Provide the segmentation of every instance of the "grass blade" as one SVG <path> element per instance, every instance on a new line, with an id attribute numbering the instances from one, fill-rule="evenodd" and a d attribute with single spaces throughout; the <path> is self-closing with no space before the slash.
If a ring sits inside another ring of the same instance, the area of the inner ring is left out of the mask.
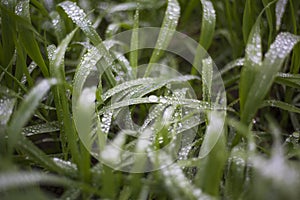
<path id="1" fill-rule="evenodd" d="M 167 48 L 171 40 L 177 25 L 180 13 L 180 7 L 177 1 L 178 0 L 168 0 L 168 5 L 165 14 L 163 22 L 154 50 L 150 59 L 149 64 L 147 68 L 144 76 L 146 77 L 150 75 L 152 67 L 152 64 L 157 62 L 161 56 L 163 51 Z"/>
<path id="2" fill-rule="evenodd" d="M 292 112 L 300 114 L 300 108 L 299 108 L 295 106 L 281 101 L 273 100 L 265 100 L 265 102 L 264 100 L 260 106 L 260 108 L 267 107 L 274 107 L 279 108 L 286 111 L 291 112 Z"/>
<path id="3" fill-rule="evenodd" d="M 134 23 L 132 32 L 130 48 L 130 65 L 133 67 L 131 68 L 136 68 L 138 65 L 138 47 L 139 35 L 138 31 L 139 25 L 139 7 L 137 7 L 134 17 Z"/>
<path id="4" fill-rule="evenodd" d="M 41 70 L 44 76 L 44 77 L 48 77 L 49 75 L 48 69 L 45 63 L 37 42 L 36 41 L 33 33 L 22 25 L 19 25 L 20 33 L 21 31 L 20 37 L 20 41 L 21 41 L 29 56 L 37 63 Z M 20 16 L 26 20 L 30 23 L 30 21 L 29 0 L 22 0 L 17 4 L 16 9 L 16 14 Z"/>
<path id="5" fill-rule="evenodd" d="M 285 32 L 278 35 L 273 43 L 270 47 L 269 51 L 266 53 L 265 58 L 254 79 L 253 78 L 253 83 L 249 89 L 249 92 L 243 96 L 244 100 L 243 99 L 244 104 L 243 109 L 241 113 L 241 119 L 244 123 L 248 124 L 254 116 L 258 108 L 262 102 L 273 83 L 273 82 L 285 59 L 293 48 L 299 41 L 300 37 L 289 33 Z"/>
<path id="6" fill-rule="evenodd" d="M 278 31 L 280 29 L 281 23 L 282 18 L 285 11 L 286 3 L 287 5 L 288 0 L 278 0 L 276 4 L 276 30 Z"/>
<path id="7" fill-rule="evenodd" d="M 68 100 L 66 96 L 66 89 L 64 85 L 65 81 L 64 62 L 64 58 L 66 50 L 77 29 L 75 29 L 67 36 L 55 50 L 53 46 L 48 47 L 48 51 L 50 63 L 49 65 L 50 69 L 50 75 L 55 78 L 59 81 L 60 85 L 54 87 L 52 91 L 54 96 L 54 101 L 57 109 L 56 109 L 58 121 L 62 123 L 61 131 L 61 135 L 63 152 L 65 153 L 67 152 L 66 147 L 66 139 L 68 139 L 68 143 L 70 146 L 71 153 L 74 159 L 77 164 L 79 163 L 79 156 L 77 146 L 76 135 L 73 124 L 72 119 L 70 119 L 71 114 L 70 113 Z"/>
<path id="8" fill-rule="evenodd" d="M 202 8 L 202 16 L 201 33 L 199 41 L 199 43 L 203 48 L 207 50 L 209 48 L 213 38 L 215 29 L 216 17 L 215 11 L 212 2 L 209 0 L 201 0 Z"/>
<path id="9" fill-rule="evenodd" d="M 225 143 L 224 122 L 222 118 L 222 114 L 214 111 L 210 112 L 209 119 L 209 123 L 206 129 L 204 140 L 199 153 L 199 158 L 202 158 L 200 164 L 199 162 L 198 170 L 195 181 L 195 184 L 202 188 L 202 190 L 206 193 L 217 197 L 219 193 L 220 181 L 222 177 L 224 164 L 227 158 L 226 147 Z"/>
<path id="10" fill-rule="evenodd" d="M 262 48 L 261 44 L 260 27 L 260 17 L 259 17 L 253 27 L 249 35 L 249 38 L 246 49 L 246 53 L 245 57 L 244 66 L 242 69 L 239 88 L 240 104 L 241 112 L 243 112 L 244 106 L 245 103 L 248 97 L 249 91 L 253 84 L 253 82 L 257 72 L 261 66 L 262 58 Z"/>
<path id="11" fill-rule="evenodd" d="M 57 82 L 53 79 L 49 79 L 51 80 L 44 80 L 42 81 L 36 86 L 31 90 L 24 100 L 20 105 L 18 109 L 12 116 L 11 121 L 7 129 L 8 137 L 8 146 L 9 150 L 8 151 L 10 156 L 13 152 L 13 149 L 23 128 L 29 120 L 32 115 L 42 99 L 48 91 L 52 85 L 56 84 Z"/>

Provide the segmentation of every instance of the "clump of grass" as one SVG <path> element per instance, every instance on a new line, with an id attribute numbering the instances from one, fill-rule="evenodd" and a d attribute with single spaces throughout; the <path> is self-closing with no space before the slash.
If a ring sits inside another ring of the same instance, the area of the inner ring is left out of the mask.
<path id="1" fill-rule="evenodd" d="M 300 156 L 299 139 L 300 124 L 299 91 L 300 86 L 299 9 L 300 4 L 297 0 L 253 1 L 163 0 L 115 1 L 41 1 L 35 0 L 7 1 L 3 0 L 0 5 L 1 16 L 0 69 L 0 193 L 4 199 L 50 199 L 54 197 L 60 199 L 258 199 L 276 198 L 299 199 L 299 160 Z M 199 46 L 188 45 L 195 54 L 190 66 L 177 56 L 164 51 L 176 35 L 176 29 L 199 41 Z M 145 40 L 141 27 L 160 26 L 153 52 L 140 48 Z M 132 30 L 125 42 L 113 36 L 125 30 Z M 219 67 L 220 73 L 215 70 L 213 59 Z M 143 63 L 145 67 L 137 67 Z M 209 56 L 203 50 L 208 50 Z"/>

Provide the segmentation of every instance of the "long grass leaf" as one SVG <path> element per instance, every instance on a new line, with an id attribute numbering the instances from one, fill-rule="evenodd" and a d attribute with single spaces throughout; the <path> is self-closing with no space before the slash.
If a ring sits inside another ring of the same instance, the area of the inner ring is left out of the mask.
<path id="1" fill-rule="evenodd" d="M 70 146 L 71 153 L 73 157 L 77 164 L 79 163 L 79 158 L 77 145 L 76 139 L 76 135 L 73 124 L 72 119 L 70 119 L 71 113 L 70 115 L 69 104 L 65 91 L 66 91 L 64 84 L 65 80 L 64 63 L 64 58 L 66 50 L 77 29 L 75 29 L 66 37 L 56 49 L 52 46 L 48 47 L 48 54 L 50 62 L 49 66 L 50 70 L 50 75 L 56 78 L 61 84 L 55 87 L 54 87 L 52 91 L 54 96 L 54 100 L 57 110 L 56 109 L 58 120 L 63 124 L 61 128 L 61 132 L 62 146 L 65 154 L 66 152 L 66 137 Z"/>
<path id="2" fill-rule="evenodd" d="M 276 38 L 274 42 L 270 47 L 269 51 L 266 53 L 265 58 L 262 64 L 253 81 L 251 88 L 249 88 L 249 93 L 244 95 L 246 96 L 244 106 L 241 115 L 241 120 L 245 123 L 249 123 L 254 116 L 258 108 L 262 102 L 273 83 L 273 82 L 285 59 L 293 48 L 299 41 L 300 37 L 286 32 L 279 34 Z"/>
<path id="3" fill-rule="evenodd" d="M 297 107 L 288 103 L 280 101 L 274 100 L 265 100 L 265 102 L 264 100 L 260 106 L 260 108 L 267 107 L 274 107 L 279 108 L 286 111 L 291 112 L 292 112 L 300 114 L 300 108 Z"/>
<path id="4" fill-rule="evenodd" d="M 154 50 L 150 59 L 149 64 L 147 68 L 145 73 L 145 77 L 146 77 L 150 75 L 153 63 L 156 63 L 161 56 L 163 51 L 167 48 L 171 40 L 177 25 L 180 13 L 180 8 L 179 3 L 175 0 L 168 0 L 168 5 L 165 14 L 163 22 Z"/>
<path id="5" fill-rule="evenodd" d="M 63 2 L 58 5 L 63 8 L 63 9 L 77 26 L 79 27 L 90 40 L 102 55 L 104 60 L 103 61 L 102 67 L 103 67 L 102 71 L 105 71 L 106 74 L 109 82 L 113 87 L 115 84 L 115 80 L 112 74 L 111 75 L 111 71 L 110 66 L 114 72 L 118 74 L 121 70 L 114 64 L 114 60 L 113 58 L 103 43 L 95 28 L 93 27 L 91 22 L 87 18 L 87 16 L 82 9 L 79 8 L 76 4 L 76 3 L 68 1 Z"/>
<path id="6" fill-rule="evenodd" d="M 280 29 L 281 23 L 282 18 L 285 11 L 286 3 L 287 5 L 288 0 L 278 0 L 276 4 L 276 11 L 275 9 L 276 15 L 276 30 L 278 31 Z"/>
<path id="7" fill-rule="evenodd" d="M 245 57 L 244 66 L 242 69 L 239 88 L 240 103 L 241 113 L 242 111 L 243 113 L 244 105 L 248 97 L 249 91 L 253 84 L 254 79 L 256 75 L 258 68 L 260 68 L 262 60 L 262 48 L 261 44 L 260 27 L 260 17 L 259 17 L 253 27 L 250 33 L 248 38 L 249 38 L 246 49 L 246 53 Z"/>
<path id="8" fill-rule="evenodd" d="M 7 129 L 8 137 L 9 154 L 10 153 L 12 153 L 14 147 L 17 142 L 18 138 L 21 133 L 22 129 L 26 124 L 27 123 L 42 99 L 48 91 L 52 85 L 57 84 L 56 80 L 52 79 L 48 80 L 43 80 L 36 86 L 31 90 L 24 100 L 20 105 L 17 111 L 13 113 L 11 120 Z"/>
<path id="9" fill-rule="evenodd" d="M 139 37 L 138 33 L 139 23 L 139 7 L 137 7 L 134 17 L 134 23 L 132 32 L 130 48 L 130 63 L 133 68 L 136 68 L 138 65 L 138 47 Z"/>
<path id="10" fill-rule="evenodd" d="M 222 118 L 225 116 L 221 116 L 225 113 L 218 113 L 215 111 L 210 112 L 209 119 L 209 123 L 207 127 L 203 143 L 200 150 L 199 154 L 199 158 L 202 158 L 200 164 L 199 162 L 198 171 L 196 177 L 195 184 L 202 188 L 204 192 L 214 196 L 218 196 L 219 192 L 219 186 L 221 178 L 222 178 L 223 170 L 227 156 L 226 148 L 225 143 L 224 120 Z"/>
<path id="11" fill-rule="evenodd" d="M 48 77 L 49 75 L 48 69 L 46 65 L 37 42 L 36 41 L 33 33 L 29 30 L 21 25 L 20 24 L 19 28 L 21 32 L 20 37 L 20 39 L 29 56 L 37 63 L 45 77 Z M 17 4 L 16 9 L 16 14 L 22 17 L 30 23 L 29 1 L 30 0 L 22 0 Z"/>
<path id="12" fill-rule="evenodd" d="M 201 0 L 202 8 L 202 17 L 201 32 L 200 36 L 199 43 L 203 48 L 207 50 L 209 47 L 212 41 L 214 34 L 215 29 L 216 17 L 215 10 L 211 1 L 209 0 Z"/>

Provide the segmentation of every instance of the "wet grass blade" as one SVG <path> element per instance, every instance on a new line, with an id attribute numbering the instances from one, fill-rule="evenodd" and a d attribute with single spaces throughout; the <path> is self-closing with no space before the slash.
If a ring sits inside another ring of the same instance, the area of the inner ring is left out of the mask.
<path id="1" fill-rule="evenodd" d="M 262 48 L 261 44 L 260 25 L 260 17 L 259 17 L 253 27 L 249 35 L 249 39 L 246 48 L 246 52 L 244 64 L 243 69 L 242 67 L 240 82 L 239 87 L 239 91 L 240 105 L 241 113 L 243 113 L 244 105 L 246 101 L 249 97 L 248 98 L 249 91 L 253 84 L 257 72 L 261 66 L 262 58 Z"/>
<path id="2" fill-rule="evenodd" d="M 31 90 L 24 100 L 20 105 L 16 112 L 12 115 L 11 121 L 7 129 L 8 137 L 8 145 L 9 151 L 8 149 L 9 154 L 7 155 L 11 155 L 13 153 L 13 149 L 18 140 L 19 136 L 21 133 L 22 129 L 30 119 L 30 118 L 39 104 L 42 99 L 51 87 L 52 85 L 56 84 L 56 81 L 52 79 L 48 80 L 44 80 L 42 81 L 36 86 Z"/>
<path id="3" fill-rule="evenodd" d="M 168 0 L 167 10 L 166 10 L 162 26 L 153 52 L 144 76 L 146 77 L 150 75 L 152 67 L 152 64 L 157 62 L 161 56 L 163 52 L 168 46 L 173 36 L 174 32 L 176 29 L 180 13 L 180 8 L 179 3 L 175 0 Z"/>
<path id="4" fill-rule="evenodd" d="M 59 4 L 59 5 L 67 14 L 72 20 L 84 33 L 90 40 L 92 43 L 98 50 L 103 57 L 102 71 L 105 71 L 105 73 L 110 84 L 113 86 L 116 84 L 115 79 L 111 73 L 111 69 L 112 70 L 118 74 L 119 73 L 119 69 L 114 65 L 114 60 L 110 53 L 103 43 L 95 28 L 93 27 L 91 23 L 87 18 L 87 16 L 82 9 L 79 8 L 76 4 L 76 3 L 68 1 L 65 1 Z"/>
<path id="5" fill-rule="evenodd" d="M 209 0 L 201 0 L 202 8 L 202 16 L 201 33 L 199 41 L 199 43 L 203 48 L 207 50 L 210 46 L 211 43 L 213 39 L 215 29 L 216 17 L 215 10 L 211 1 Z"/>
<path id="6" fill-rule="evenodd" d="M 50 70 L 50 75 L 58 80 L 60 84 L 53 88 L 52 92 L 54 96 L 54 100 L 56 107 L 57 117 L 59 121 L 63 124 L 61 128 L 61 132 L 62 146 L 64 153 L 67 153 L 66 144 L 66 139 L 68 139 L 68 143 L 71 151 L 72 156 L 76 163 L 79 164 L 79 157 L 76 138 L 76 132 L 75 132 L 72 119 L 70 119 L 71 114 L 70 113 L 68 100 L 66 96 L 66 89 L 64 85 L 65 81 L 64 62 L 64 58 L 66 50 L 77 29 L 75 29 L 66 37 L 56 49 L 52 46 L 48 47 L 48 54 L 50 62 L 49 66 Z"/>
<path id="7" fill-rule="evenodd" d="M 241 113 L 241 119 L 244 123 L 248 124 L 254 116 L 259 106 L 262 102 L 273 83 L 275 78 L 283 63 L 285 59 L 293 48 L 299 41 L 300 37 L 289 33 L 285 32 L 278 35 L 273 43 L 270 47 L 269 51 L 266 53 L 265 58 L 261 66 L 258 70 L 253 80 L 253 84 L 249 88 L 248 93 L 240 97 L 244 99 L 243 109 Z"/>
<path id="8" fill-rule="evenodd" d="M 213 63 L 211 58 L 206 58 L 208 59 L 203 59 L 202 70 L 202 92 L 203 92 L 202 96 L 203 101 L 211 102 L 211 95 L 213 75 Z"/>
<path id="9" fill-rule="evenodd" d="M 20 37 L 20 41 L 21 41 L 29 56 L 37 63 L 41 70 L 44 76 L 44 77 L 48 77 L 49 75 L 48 69 L 46 65 L 43 57 L 38 44 L 33 33 L 29 30 L 21 25 L 19 25 L 20 33 L 21 31 Z M 30 23 L 30 21 L 29 0 L 25 0 L 19 2 L 16 7 L 16 14 L 20 16 L 26 20 Z"/>
<path id="10" fill-rule="evenodd" d="M 264 100 L 260 106 L 260 108 L 267 107 L 274 107 L 290 112 L 292 112 L 300 114 L 300 108 L 297 107 L 288 103 L 282 102 L 283 101 L 271 100 L 265 100 L 265 102 Z"/>
<path id="11" fill-rule="evenodd" d="M 276 30 L 278 31 L 280 29 L 281 23 L 283 17 L 284 11 L 285 13 L 285 8 L 288 1 L 289 0 L 278 0 L 276 4 L 276 11 L 275 9 L 276 13 L 275 11 L 276 15 Z"/>
<path id="12" fill-rule="evenodd" d="M 255 18 L 255 14 L 254 9 L 253 11 L 254 6 L 251 0 L 246 0 L 245 5 L 243 19 L 243 29 L 242 27 L 243 33 L 243 38 L 245 43 L 247 43 L 248 39 L 248 37 L 255 22 L 254 20 Z"/>
<path id="13" fill-rule="evenodd" d="M 200 187 L 201 187 L 204 192 L 213 196 L 218 196 L 219 192 L 220 182 L 223 174 L 223 170 L 227 157 L 226 147 L 225 140 L 226 140 L 224 130 L 224 122 L 222 118 L 222 113 L 218 113 L 214 111 L 209 113 L 209 123 L 206 129 L 206 134 L 205 132 L 204 140 L 202 145 L 198 157 L 202 159 L 198 167 L 198 171 L 195 178 L 195 184 Z"/>
<path id="14" fill-rule="evenodd" d="M 134 17 L 134 23 L 132 32 L 130 48 L 130 65 L 133 67 L 131 68 L 136 68 L 138 65 L 138 51 L 139 35 L 138 31 L 139 25 L 139 7 L 137 7 Z"/>

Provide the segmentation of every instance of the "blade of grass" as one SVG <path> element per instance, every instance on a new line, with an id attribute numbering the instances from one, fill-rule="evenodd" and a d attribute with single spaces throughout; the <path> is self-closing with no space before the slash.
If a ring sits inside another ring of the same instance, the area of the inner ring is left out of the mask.
<path id="1" fill-rule="evenodd" d="M 72 157 L 76 164 L 80 164 L 79 155 L 77 146 L 76 135 L 72 121 L 70 112 L 69 108 L 69 104 L 68 100 L 66 96 L 66 89 L 64 85 L 65 81 L 64 62 L 64 58 L 67 47 L 77 30 L 75 29 L 63 40 L 56 50 L 53 49 L 56 48 L 52 46 L 48 48 L 49 59 L 50 63 L 49 62 L 50 74 L 51 76 L 56 78 L 60 83 L 60 85 L 54 87 L 52 91 L 54 96 L 54 100 L 56 107 L 57 117 L 59 122 L 62 123 L 61 132 L 62 145 L 63 151 L 66 155 L 67 151 L 66 146 L 65 147 L 67 138 L 70 149 Z"/>
<path id="2" fill-rule="evenodd" d="M 174 33 L 177 26 L 178 21 L 180 13 L 180 7 L 177 1 L 178 0 L 168 0 L 167 10 L 166 10 L 162 25 L 159 34 L 154 50 L 152 54 L 144 76 L 145 77 L 149 76 L 151 72 L 153 66 L 154 65 L 152 64 L 157 62 L 161 56 L 163 52 L 168 46 L 172 38 Z"/>
<path id="3" fill-rule="evenodd" d="M 280 28 L 283 15 L 285 11 L 286 3 L 287 5 L 288 0 L 278 0 L 276 4 L 276 11 L 275 9 L 276 16 L 276 30 L 277 32 Z"/>
<path id="4" fill-rule="evenodd" d="M 201 188 L 206 193 L 214 196 L 218 196 L 219 192 L 220 183 L 223 173 L 223 169 L 225 162 L 227 158 L 227 154 L 225 140 L 226 140 L 224 130 L 224 122 L 222 118 L 223 113 L 218 113 L 215 111 L 209 113 L 209 121 L 204 138 L 198 157 L 202 158 L 200 164 L 199 162 L 198 171 L 195 178 L 195 184 Z"/>
<path id="5" fill-rule="evenodd" d="M 13 113 L 11 120 L 7 129 L 8 139 L 8 155 L 11 156 L 13 152 L 14 147 L 16 144 L 18 140 L 21 133 L 22 129 L 26 124 L 27 123 L 42 99 L 51 87 L 51 86 L 56 84 L 56 82 L 53 78 L 49 80 L 44 80 L 42 81 L 36 86 L 31 90 L 24 100 L 20 105 L 17 111 Z"/>
<path id="6" fill-rule="evenodd" d="M 247 94 L 243 93 L 244 94 L 243 98 L 244 105 L 241 114 L 241 119 L 244 123 L 248 124 L 254 116 L 259 107 L 266 95 L 272 85 L 277 74 L 279 70 L 285 59 L 293 48 L 299 41 L 300 37 L 286 32 L 278 35 L 273 43 L 270 47 L 269 51 L 266 53 L 265 58 L 261 66 L 257 72 L 254 79 L 253 78 L 253 83 L 249 89 Z"/>
<path id="7" fill-rule="evenodd" d="M 274 100 L 265 100 L 265 102 L 264 100 L 260 106 L 260 108 L 267 107 L 274 107 L 279 108 L 283 110 L 296 113 L 300 114 L 300 108 L 297 107 L 288 103 L 280 101 Z"/>
<path id="8" fill-rule="evenodd" d="M 45 77 L 49 77 L 49 74 L 48 69 L 45 63 L 39 47 L 37 41 L 36 41 L 33 33 L 22 25 L 19 25 L 19 31 L 21 32 L 20 36 L 19 34 L 20 40 L 29 56 L 37 63 L 41 70 L 44 76 Z M 16 14 L 23 18 L 29 22 L 30 25 L 30 21 L 29 0 L 23 0 L 19 2 L 18 3 L 16 7 Z"/>
<path id="9" fill-rule="evenodd" d="M 78 7 L 75 3 L 69 1 L 65 1 L 59 4 L 59 5 L 68 15 L 72 20 L 84 33 L 90 40 L 98 50 L 101 54 L 103 58 L 102 71 L 105 71 L 105 74 L 111 86 L 115 86 L 115 79 L 111 73 L 111 71 L 110 66 L 114 72 L 118 74 L 120 70 L 114 64 L 114 60 L 109 52 L 103 43 L 102 40 L 95 29 L 87 18 L 87 17 L 83 10 Z"/>
<path id="10" fill-rule="evenodd" d="M 213 39 L 215 28 L 216 20 L 216 16 L 214 8 L 212 2 L 208 0 L 201 0 L 202 8 L 202 17 L 201 32 L 199 40 L 199 45 L 197 48 L 195 57 L 193 63 L 193 67 L 191 73 L 192 74 L 197 74 L 197 69 L 200 69 L 201 64 L 202 60 L 206 55 L 206 53 L 207 52 L 203 51 L 203 47 L 207 51 L 210 46 Z"/>
<path id="11" fill-rule="evenodd" d="M 138 31 L 139 25 L 139 6 L 138 6 L 135 13 L 134 17 L 134 21 L 132 33 L 131 39 L 130 50 L 130 64 L 132 67 L 133 68 L 137 68 L 138 64 L 138 47 L 139 35 Z"/>

